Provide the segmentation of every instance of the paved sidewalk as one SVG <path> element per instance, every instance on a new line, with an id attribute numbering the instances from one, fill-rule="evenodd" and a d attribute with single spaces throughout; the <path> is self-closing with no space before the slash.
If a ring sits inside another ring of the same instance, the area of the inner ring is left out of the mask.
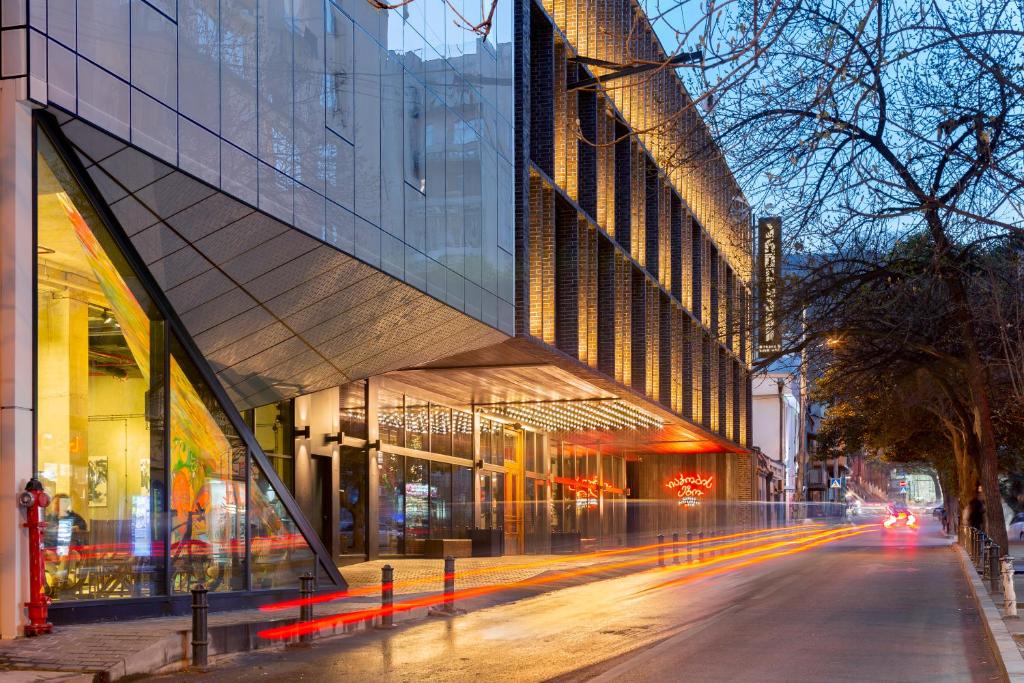
<path id="1" fill-rule="evenodd" d="M 152 672 L 187 661 L 190 651 L 191 616 L 166 617 L 59 627 L 52 635 L 0 642 L 0 682 L 23 683 L 39 681 L 103 681 Z M 353 594 L 346 599 L 315 606 L 316 617 L 378 607 L 381 566 L 393 565 L 396 596 L 433 595 L 443 591 L 443 559 L 397 559 L 359 563 L 340 568 Z M 456 560 L 456 584 L 459 589 L 499 584 L 514 584 L 543 574 L 593 568 L 604 563 L 643 559 L 655 562 L 653 554 L 625 553 L 608 556 L 525 555 L 490 558 L 460 558 Z M 267 613 L 256 609 L 210 613 L 211 654 L 281 646 L 260 638 L 255 634 L 267 627 L 292 623 L 298 619 L 298 608 Z M 394 614 L 395 623 L 426 616 L 425 608 Z M 346 625 L 320 635 L 341 634 L 368 627 L 367 623 Z M 607 578 L 609 571 L 591 572 L 571 582 L 576 583 Z M 490 604 L 517 598 L 515 590 L 488 598 Z M 553 590 L 566 585 L 566 580 L 555 581 L 538 590 Z M 637 570 L 634 566 L 610 571 L 615 574 Z M 480 606 L 478 600 L 468 606 Z"/>

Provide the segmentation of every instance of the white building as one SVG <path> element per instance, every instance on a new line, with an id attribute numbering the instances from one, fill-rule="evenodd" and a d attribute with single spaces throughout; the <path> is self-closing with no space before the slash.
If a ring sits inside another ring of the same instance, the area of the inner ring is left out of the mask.
<path id="1" fill-rule="evenodd" d="M 752 416 L 753 444 L 769 459 L 782 464 L 786 478 L 782 484 L 785 502 L 793 502 L 798 480 L 798 456 L 800 445 L 800 410 L 799 387 L 795 378 L 790 372 L 767 372 L 753 379 L 752 388 Z"/>

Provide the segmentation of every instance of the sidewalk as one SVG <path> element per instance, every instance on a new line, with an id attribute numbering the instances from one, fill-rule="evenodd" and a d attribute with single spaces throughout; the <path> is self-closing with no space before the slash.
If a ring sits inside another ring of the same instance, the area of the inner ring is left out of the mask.
<path id="1" fill-rule="evenodd" d="M 973 597 L 979 608 L 993 651 L 1007 679 L 1012 683 L 1024 683 L 1024 624 L 1020 617 L 1004 617 L 1003 606 L 1004 602 L 1002 589 L 990 591 L 989 582 L 982 579 L 968 554 L 958 543 L 954 543 L 953 547 L 959 558 Z M 1021 584 L 1016 576 L 1014 582 L 1018 597 Z M 1011 544 L 1011 552 L 1017 552 L 1013 546 L 1018 544 Z"/>
<path id="2" fill-rule="evenodd" d="M 15 683 L 42 681 L 111 681 L 185 664 L 190 656 L 191 616 L 179 616 L 59 627 L 51 635 L 0 642 L 0 681 Z M 394 567 L 396 603 L 404 597 L 434 595 L 443 591 L 443 560 L 398 558 L 361 563 L 340 568 L 353 595 L 345 599 L 314 606 L 317 617 L 379 607 L 381 568 L 387 563 Z M 463 589 L 498 584 L 513 584 L 547 573 L 583 569 L 615 560 L 625 562 L 642 558 L 657 562 L 651 553 L 626 553 L 609 557 L 550 555 L 531 555 L 488 558 L 461 558 L 456 561 L 456 588 Z M 255 609 L 209 614 L 210 655 L 281 646 L 280 641 L 268 641 L 256 636 L 262 629 L 294 623 L 298 618 L 298 607 L 278 612 L 265 612 Z M 640 570 L 643 566 L 594 571 L 581 577 L 565 578 L 526 590 L 533 594 Z M 469 601 L 466 607 L 476 608 L 521 598 L 524 590 L 512 590 Z M 320 637 L 349 633 L 371 626 L 364 621 L 321 632 Z M 426 608 L 394 613 L 395 623 L 425 617 Z"/>

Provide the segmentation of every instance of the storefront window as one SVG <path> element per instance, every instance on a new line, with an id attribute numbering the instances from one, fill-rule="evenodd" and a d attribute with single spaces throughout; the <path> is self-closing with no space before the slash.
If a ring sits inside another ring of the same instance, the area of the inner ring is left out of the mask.
<path id="1" fill-rule="evenodd" d="M 56 600 L 147 597 L 187 591 L 200 582 L 211 592 L 294 586 L 298 574 L 313 568 L 314 554 L 280 496 L 289 496 L 277 478 L 289 482 L 290 420 L 280 416 L 291 407 L 287 402 L 256 409 L 249 418 L 259 442 L 277 462 L 272 465 L 280 478 L 261 468 L 235 427 L 237 416 L 229 416 L 180 341 L 169 333 L 146 289 L 47 137 L 40 133 L 37 184 L 37 476 L 55 499 L 47 514 L 44 548 L 47 593 Z"/>
<path id="2" fill-rule="evenodd" d="M 258 407 L 250 411 L 248 419 L 258 443 L 268 458 L 276 474 L 290 491 L 294 491 L 294 440 L 292 428 L 294 422 L 292 400 L 287 400 Z"/>
<path id="3" fill-rule="evenodd" d="M 38 477 L 54 500 L 46 512 L 45 548 L 46 590 L 56 600 L 93 599 L 165 594 L 163 541 L 165 472 L 164 467 L 164 328 L 151 303 L 67 169 L 45 137 L 40 134 L 37 185 L 37 372 Z"/>
<path id="4" fill-rule="evenodd" d="M 452 423 L 453 425 L 453 445 L 452 454 L 457 457 L 472 459 L 473 453 L 472 425 L 473 421 L 472 414 L 456 410 L 453 413 Z"/>
<path id="5" fill-rule="evenodd" d="M 429 466 L 430 474 L 429 500 L 430 512 L 430 538 L 452 538 L 452 465 L 445 463 L 431 462 Z"/>
<path id="6" fill-rule="evenodd" d="M 453 500 L 453 533 L 455 537 L 463 538 L 468 536 L 468 530 L 474 527 L 474 515 L 473 476 L 471 468 L 455 466 L 454 471 Z"/>
<path id="7" fill-rule="evenodd" d="M 380 554 L 400 554 L 405 552 L 404 536 L 405 520 L 404 489 L 404 458 L 390 453 L 378 453 L 379 523 L 378 537 L 379 550 Z"/>
<path id="8" fill-rule="evenodd" d="M 180 349 L 174 347 L 171 358 L 170 463 L 171 487 L 170 491 L 172 590 L 185 593 L 196 583 L 203 582 L 210 591 L 240 590 L 245 587 L 246 448 L 212 394 L 199 377 L 198 372 Z"/>
<path id="9" fill-rule="evenodd" d="M 427 403 L 411 397 L 406 397 L 407 448 L 425 451 L 430 450 L 429 441 L 429 407 Z"/>
<path id="10" fill-rule="evenodd" d="M 366 483 L 366 456 L 361 449 L 342 446 L 339 450 L 339 456 L 341 488 L 339 492 L 339 502 L 341 555 L 356 555 L 361 558 L 366 553 L 365 534 L 365 504 L 364 495 Z"/>
<path id="11" fill-rule="evenodd" d="M 360 380 L 343 385 L 339 389 L 339 431 L 352 437 L 365 439 L 367 434 L 366 427 L 365 397 L 366 385 L 365 380 Z"/>
<path id="12" fill-rule="evenodd" d="M 424 542 L 430 535 L 429 514 L 428 461 L 419 458 L 407 457 L 405 461 L 405 552 L 409 554 L 422 554 Z"/>
<path id="13" fill-rule="evenodd" d="M 451 409 L 443 406 L 431 404 L 430 409 L 430 427 L 431 434 L 430 451 L 436 453 L 450 455 L 452 451 Z"/>
<path id="14" fill-rule="evenodd" d="M 250 491 L 249 525 L 251 541 L 252 585 L 253 589 L 293 588 L 302 573 L 316 570 L 314 556 L 305 539 L 256 461 L 252 459 L 250 463 L 251 486 Z"/>
<path id="15" fill-rule="evenodd" d="M 383 443 L 401 446 L 405 445 L 404 397 L 401 393 L 385 390 L 381 390 L 378 395 L 378 421 L 380 438 Z"/>

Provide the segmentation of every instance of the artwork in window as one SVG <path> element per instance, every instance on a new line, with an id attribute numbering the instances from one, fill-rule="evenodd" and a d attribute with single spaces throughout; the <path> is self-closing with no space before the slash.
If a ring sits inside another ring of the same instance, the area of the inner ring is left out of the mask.
<path id="1" fill-rule="evenodd" d="M 87 468 L 87 493 L 89 507 L 107 507 L 108 501 L 108 459 L 104 456 L 89 456 Z"/>

